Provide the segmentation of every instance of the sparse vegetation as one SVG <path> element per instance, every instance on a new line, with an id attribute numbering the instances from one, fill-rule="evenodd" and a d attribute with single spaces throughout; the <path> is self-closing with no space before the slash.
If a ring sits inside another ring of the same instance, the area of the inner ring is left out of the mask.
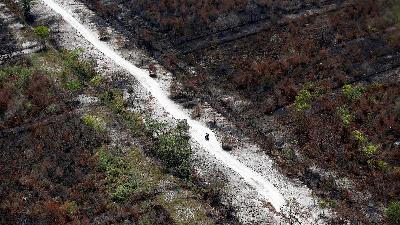
<path id="1" fill-rule="evenodd" d="M 172 99 L 184 104 L 205 100 L 221 114 L 225 116 L 262 147 L 268 133 L 285 132 L 284 142 L 291 141 L 293 146 L 286 148 L 281 142 L 275 151 L 264 151 L 272 156 L 284 172 L 305 182 L 323 199 L 320 206 L 332 208 L 339 217 L 338 225 L 347 221 L 366 224 L 379 217 L 368 213 L 382 211 L 373 207 L 369 210 L 364 210 L 370 201 L 379 207 L 400 196 L 399 148 L 400 122 L 399 83 L 394 70 L 399 66 L 400 32 L 400 4 L 399 0 L 311 1 L 174 1 L 137 0 L 116 2 L 93 0 L 83 0 L 110 24 L 137 38 L 137 45 L 145 48 L 174 73 L 177 85 Z M 34 30 L 46 48 L 37 59 L 27 58 L 19 65 L 0 68 L 0 98 L 1 128 L 9 129 L 33 123 L 33 128 L 0 141 L 14 158 L 2 158 L 4 164 L 14 161 L 27 166 L 11 165 L 12 173 L 24 174 L 17 180 L 7 171 L 0 177 L 1 197 L 7 206 L 5 220 L 14 223 L 10 218 L 26 218 L 14 212 L 27 212 L 27 221 L 62 224 L 84 222 L 89 214 L 111 224 L 119 222 L 158 224 L 162 222 L 172 224 L 179 214 L 148 187 L 150 181 L 134 173 L 138 171 L 159 182 L 160 172 L 150 174 L 130 162 L 144 162 L 136 155 L 131 158 L 126 155 L 126 150 L 103 148 L 112 162 L 105 170 L 96 171 L 91 151 L 104 131 L 91 133 L 99 129 L 96 116 L 90 112 L 82 117 L 54 123 L 52 119 L 61 117 L 75 106 L 64 99 L 86 91 L 87 86 L 93 92 L 105 90 L 109 88 L 95 72 L 93 62 L 82 60 L 80 49 L 58 53 L 55 62 L 49 59 L 50 42 L 46 42 L 51 32 L 45 25 Z M 190 150 L 186 128 L 183 123 L 171 129 L 157 121 L 152 121 L 139 113 L 129 111 L 121 93 L 111 89 L 103 94 L 103 108 L 118 123 L 130 130 L 129 136 L 142 144 L 146 153 L 152 153 L 168 168 L 180 176 L 187 177 L 190 171 Z M 317 177 L 310 175 L 308 169 L 310 165 L 348 177 L 353 185 L 349 190 L 341 190 Z M 392 224 L 398 224 L 398 200 L 387 205 L 386 217 Z M 26 21 L 32 20 L 30 0 L 22 0 L 22 11 Z M 41 198 L 21 202 L 19 189 Z M 368 198 L 355 198 L 352 189 L 368 193 Z M 220 95 L 235 96 L 235 102 L 221 101 Z M 0 43 L 12 43 L 0 35 Z M 49 121 L 50 125 L 37 125 L 38 121 Z M 192 116 L 198 117 L 203 113 L 196 109 Z M 24 157 L 15 149 L 24 149 Z M 9 143 L 25 144 L 18 148 Z M 6 204 L 14 200 L 12 208 Z M 68 177 L 72 173 L 77 180 Z M 36 154 L 30 159 L 31 151 Z M 188 201 L 181 201 L 188 207 Z"/>
<path id="2" fill-rule="evenodd" d="M 65 55 L 65 62 L 66 66 L 79 80 L 87 82 L 94 78 L 96 75 L 96 73 L 94 69 L 95 66 L 93 62 L 90 62 L 86 60 L 80 60 L 79 58 L 80 56 L 83 52 L 83 50 L 78 48 L 72 51 L 66 52 Z"/>
<path id="3" fill-rule="evenodd" d="M 185 125 L 185 121 L 181 121 L 175 129 L 170 130 L 162 132 L 161 133 L 158 138 L 158 143 L 155 147 L 154 152 L 168 167 L 171 167 L 176 174 L 182 177 L 188 177 L 190 173 L 190 165 L 191 147 L 189 143 L 188 130 L 187 125 Z"/>
<path id="4" fill-rule="evenodd" d="M 311 100 L 312 96 L 312 95 L 310 92 L 310 91 L 303 89 L 303 90 L 299 92 L 299 93 L 296 97 L 295 104 L 296 110 L 299 111 L 306 110 L 311 108 L 311 106 L 309 102 Z"/>
<path id="5" fill-rule="evenodd" d="M 388 217 L 390 223 L 394 225 L 396 225 L 400 224 L 400 201 L 393 201 L 389 203 L 388 207 L 387 207 L 385 212 L 387 217 Z"/>
<path id="6" fill-rule="evenodd" d="M 344 85 L 342 89 L 343 93 L 348 99 L 353 101 L 357 100 L 362 96 L 365 91 L 365 88 L 361 86 L 354 87 L 350 85 Z"/>
<path id="7" fill-rule="evenodd" d="M 357 141 L 362 144 L 366 143 L 368 141 L 364 134 L 365 133 L 360 132 L 362 131 L 356 130 L 352 132 L 352 134 L 356 141 Z"/>
<path id="8" fill-rule="evenodd" d="M 111 197 L 114 201 L 120 202 L 124 202 L 131 193 L 136 189 L 137 185 L 135 178 L 131 176 L 132 172 L 132 168 L 131 163 L 134 163 L 128 161 L 122 157 L 114 156 L 109 152 L 103 149 L 102 149 L 97 152 L 99 159 L 99 170 L 107 174 L 107 180 L 109 188 L 109 192 Z"/>
<path id="9" fill-rule="evenodd" d="M 378 151 L 379 147 L 379 146 L 371 144 L 368 144 L 362 148 L 362 150 L 363 154 L 367 157 L 371 157 Z"/>
<path id="10" fill-rule="evenodd" d="M 323 208 L 336 208 L 337 206 L 337 202 L 334 200 L 326 199 L 328 200 L 321 200 L 320 202 L 320 206 Z"/>
<path id="11" fill-rule="evenodd" d="M 340 108 L 339 106 L 338 112 L 342 121 L 343 125 L 347 127 L 349 126 L 352 120 L 352 117 L 348 109 L 349 108 L 347 108 L 343 106 L 341 106 Z"/>
<path id="12" fill-rule="evenodd" d="M 71 80 L 73 81 L 69 81 L 65 83 L 65 88 L 69 90 L 73 91 L 81 89 L 81 84 L 80 82 L 76 80 Z"/>
<path id="13" fill-rule="evenodd" d="M 103 132 L 105 129 L 105 122 L 100 118 L 89 114 L 85 114 L 82 118 L 83 122 L 88 126 L 99 132 Z"/>

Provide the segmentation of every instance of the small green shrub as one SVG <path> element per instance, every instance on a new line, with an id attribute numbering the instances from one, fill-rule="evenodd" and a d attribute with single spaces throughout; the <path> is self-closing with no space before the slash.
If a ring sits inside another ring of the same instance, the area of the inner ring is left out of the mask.
<path id="1" fill-rule="evenodd" d="M 400 1 L 398 0 L 392 0 L 391 2 L 391 6 L 389 10 L 388 20 L 390 20 L 390 22 L 395 24 L 396 25 L 400 25 Z"/>
<path id="2" fill-rule="evenodd" d="M 69 217 L 73 217 L 76 213 L 78 210 L 78 206 L 76 202 L 74 201 L 66 201 L 64 204 L 64 206 L 66 210 Z"/>
<path id="3" fill-rule="evenodd" d="M 324 199 L 320 201 L 320 206 L 323 208 L 336 208 L 337 206 L 337 201 L 329 199 Z"/>
<path id="4" fill-rule="evenodd" d="M 389 169 L 389 164 L 383 160 L 379 160 L 378 159 L 377 164 L 378 169 L 384 172 L 388 171 Z"/>
<path id="5" fill-rule="evenodd" d="M 103 149 L 100 149 L 97 154 L 99 158 L 99 161 L 98 168 L 100 172 L 106 172 L 111 171 L 113 170 L 113 166 L 114 164 L 111 156 L 108 152 Z"/>
<path id="6" fill-rule="evenodd" d="M 371 144 L 368 144 L 362 148 L 362 153 L 367 157 L 371 157 L 378 151 L 379 147 L 379 146 Z"/>
<path id="7" fill-rule="evenodd" d="M 311 92 L 305 89 L 302 89 L 295 98 L 295 107 L 297 111 L 301 111 L 306 110 L 311 108 L 311 106 L 309 102 L 312 98 L 312 96 Z"/>
<path id="8" fill-rule="evenodd" d="M 118 93 L 114 91 L 107 91 L 105 92 L 104 92 L 101 98 L 104 103 L 115 113 L 120 114 L 124 113 L 126 110 L 124 104 L 123 96 L 122 93 Z"/>
<path id="9" fill-rule="evenodd" d="M 388 206 L 385 211 L 385 213 L 388 219 L 390 224 L 396 225 L 400 225 L 400 201 L 392 201 Z"/>
<path id="10" fill-rule="evenodd" d="M 133 112 L 127 110 L 123 112 L 123 117 L 125 121 L 127 126 L 135 136 L 139 136 L 143 134 L 144 134 L 145 128 L 144 120 L 143 119 L 141 115 L 141 114 Z"/>
<path id="11" fill-rule="evenodd" d="M 365 92 L 365 88 L 360 86 L 354 87 L 348 84 L 342 87 L 342 91 L 345 97 L 350 100 L 353 101 L 355 101 L 359 99 Z"/>
<path id="12" fill-rule="evenodd" d="M 99 132 L 103 132 L 105 130 L 104 121 L 102 119 L 95 116 L 86 114 L 82 118 L 84 123 L 88 126 Z"/>
<path id="13" fill-rule="evenodd" d="M 98 87 L 101 83 L 103 80 L 101 76 L 97 75 L 95 76 L 90 80 L 90 84 L 93 86 Z"/>
<path id="14" fill-rule="evenodd" d="M 29 81 L 32 76 L 33 72 L 31 69 L 24 66 L 20 66 L 16 65 L 18 66 L 13 66 L 0 68 L 0 84 L 2 84 L 7 78 L 12 77 L 16 79 L 16 83 L 18 88 L 22 88 L 26 86 L 27 82 Z"/>
<path id="15" fill-rule="evenodd" d="M 119 202 L 124 202 L 129 195 L 137 188 L 137 184 L 133 181 L 129 181 L 127 182 L 123 182 L 123 183 L 116 186 L 115 190 L 111 193 L 111 197 L 114 201 Z"/>
<path id="16" fill-rule="evenodd" d="M 343 106 L 338 109 L 338 114 L 339 114 L 341 119 L 344 126 L 348 127 L 350 124 L 352 120 L 352 117 L 349 111 L 346 107 Z"/>
<path id="17" fill-rule="evenodd" d="M 64 86 L 65 86 L 65 88 L 72 91 L 77 90 L 79 90 L 81 88 L 81 84 L 80 82 L 76 80 L 74 80 L 66 82 Z"/>
<path id="18" fill-rule="evenodd" d="M 34 31 L 36 35 L 40 38 L 44 40 L 48 39 L 48 38 L 50 34 L 50 28 L 49 28 L 46 26 L 38 26 L 34 28 Z"/>
<path id="19" fill-rule="evenodd" d="M 97 153 L 99 160 L 98 168 L 100 172 L 104 172 L 106 174 L 107 178 L 108 191 L 110 195 L 111 199 L 117 202 L 124 202 L 130 194 L 134 192 L 137 188 L 138 184 L 133 176 L 131 163 L 134 163 L 123 157 L 114 156 L 109 152 L 104 149 L 100 149 Z"/>
<path id="20" fill-rule="evenodd" d="M 163 133 L 158 137 L 159 139 L 157 147 L 155 149 L 155 153 L 167 166 L 172 168 L 177 175 L 183 177 L 188 177 L 190 170 L 190 157 L 192 152 L 187 132 L 187 125 L 180 125 L 174 129 Z"/>
<path id="21" fill-rule="evenodd" d="M 44 49 L 48 49 L 47 48 L 46 42 L 50 35 L 50 28 L 49 28 L 45 26 L 38 26 L 34 28 L 34 31 L 37 36 L 41 39 L 41 42 L 44 47 Z"/>
<path id="22" fill-rule="evenodd" d="M 352 132 L 352 134 L 355 139 L 356 140 L 360 143 L 364 143 L 368 141 L 367 137 L 364 135 L 365 134 L 360 131 L 356 130 Z"/>
<path id="23" fill-rule="evenodd" d="M 79 57 L 82 54 L 83 50 L 79 48 L 68 52 L 67 51 L 64 57 L 65 59 L 65 67 L 67 68 L 76 76 L 82 81 L 89 81 L 95 77 L 96 73 L 94 69 L 95 64 L 84 60 L 80 60 Z"/>

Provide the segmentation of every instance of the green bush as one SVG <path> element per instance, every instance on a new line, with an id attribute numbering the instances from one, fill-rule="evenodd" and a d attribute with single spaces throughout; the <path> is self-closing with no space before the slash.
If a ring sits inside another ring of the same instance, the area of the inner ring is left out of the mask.
<path id="1" fill-rule="evenodd" d="M 96 75 L 96 73 L 94 69 L 94 63 L 89 62 L 84 60 L 80 60 L 79 57 L 83 52 L 83 50 L 79 48 L 74 50 L 73 50 L 66 53 L 64 59 L 65 57 L 65 66 L 75 75 L 82 81 L 91 81 Z"/>
<path id="2" fill-rule="evenodd" d="M 73 217 L 76 213 L 78 210 L 78 206 L 76 202 L 74 201 L 67 201 L 63 204 L 66 210 L 69 217 Z"/>
<path id="3" fill-rule="evenodd" d="M 355 139 L 356 140 L 360 143 L 364 143 L 368 141 L 367 137 L 364 135 L 365 134 L 360 131 L 356 130 L 352 132 L 352 134 Z"/>
<path id="4" fill-rule="evenodd" d="M 101 76 L 97 75 L 95 76 L 90 80 L 90 84 L 93 86 L 98 87 L 101 83 L 103 80 Z"/>
<path id="5" fill-rule="evenodd" d="M 352 120 L 352 117 L 349 111 L 346 107 L 343 106 L 338 109 L 338 113 L 341 119 L 344 126 L 348 127 L 350 124 Z"/>
<path id="6" fill-rule="evenodd" d="M 391 6 L 389 10 L 389 15 L 388 15 L 390 22 L 395 24 L 398 25 L 400 24 L 400 1 L 398 0 L 392 0 L 391 2 Z"/>
<path id="7" fill-rule="evenodd" d="M 123 114 L 126 110 L 124 104 L 123 96 L 122 93 L 118 93 L 114 91 L 105 91 L 102 96 L 101 98 L 104 103 L 115 113 L 119 114 Z"/>
<path id="8" fill-rule="evenodd" d="M 79 81 L 73 80 L 74 81 L 69 81 L 64 84 L 66 85 L 64 85 L 66 89 L 73 91 L 75 90 L 79 90 L 81 87 L 81 83 Z"/>
<path id="9" fill-rule="evenodd" d="M 337 206 L 337 201 L 335 200 L 328 199 L 324 200 L 324 199 L 320 201 L 320 206 L 323 208 L 336 208 Z"/>
<path id="10" fill-rule="evenodd" d="M 127 110 L 123 112 L 123 117 L 125 121 L 127 126 L 135 136 L 139 136 L 143 134 L 144 134 L 145 128 L 144 120 L 143 119 L 141 115 L 141 114 L 133 112 Z"/>
<path id="11" fill-rule="evenodd" d="M 379 146 L 371 144 L 368 144 L 362 148 L 362 153 L 367 157 L 371 157 L 378 151 L 379 147 Z"/>
<path id="12" fill-rule="evenodd" d="M 400 225 L 400 201 L 392 201 L 388 206 L 385 211 L 385 213 L 388 219 L 390 224 L 396 225 Z"/>
<path id="13" fill-rule="evenodd" d="M 312 98 L 312 96 L 311 92 L 305 89 L 302 89 L 295 98 L 295 107 L 297 111 L 301 111 L 306 110 L 311 108 L 311 106 L 309 103 L 309 102 Z"/>
<path id="14" fill-rule="evenodd" d="M 86 114 L 82 118 L 84 123 L 88 126 L 99 132 L 103 132 L 105 130 L 104 121 L 102 119 L 95 116 Z"/>
<path id="15" fill-rule="evenodd" d="M 377 163 L 378 169 L 384 172 L 388 171 L 389 169 L 389 164 L 383 160 L 378 160 Z"/>
<path id="16" fill-rule="evenodd" d="M 48 38 L 50 34 L 50 28 L 49 28 L 46 26 L 38 26 L 34 28 L 34 31 L 37 36 L 43 40 L 49 39 Z"/>
<path id="17" fill-rule="evenodd" d="M 179 124 L 175 129 L 162 133 L 158 138 L 159 139 L 158 144 L 155 149 L 155 153 L 167 166 L 172 168 L 177 175 L 183 177 L 188 177 L 190 170 L 190 157 L 192 152 L 188 136 L 188 126 L 183 124 Z"/>
<path id="18" fill-rule="evenodd" d="M 111 197 L 114 201 L 119 202 L 124 202 L 129 195 L 136 189 L 138 185 L 133 181 L 127 181 L 129 182 L 124 182 L 116 186 L 115 191 L 114 189 L 111 193 Z"/>
<path id="19" fill-rule="evenodd" d="M 342 91 L 345 97 L 350 100 L 353 101 L 355 101 L 359 99 L 365 92 L 365 88 L 360 86 L 354 87 L 348 84 L 342 87 Z"/>
<path id="20" fill-rule="evenodd" d="M 134 192 L 138 186 L 138 184 L 135 179 L 132 175 L 132 162 L 128 160 L 123 157 L 114 156 L 109 152 L 104 149 L 100 149 L 97 153 L 99 160 L 98 168 L 100 172 L 104 172 L 107 177 L 107 181 L 108 191 L 110 195 L 111 199 L 117 202 L 124 202 L 128 198 L 130 194 Z"/>
<path id="21" fill-rule="evenodd" d="M 358 142 L 361 147 L 361 151 L 364 156 L 370 158 L 378 151 L 379 147 L 379 145 L 375 145 L 369 142 L 367 136 L 366 138 L 365 134 L 360 131 L 356 130 L 352 132 L 352 134 L 353 138 Z M 373 166 L 373 160 L 370 160 L 369 163 L 370 166 Z"/>
<path id="22" fill-rule="evenodd" d="M 33 72 L 32 69 L 28 68 L 24 66 L 20 66 L 16 65 L 18 66 L 6 66 L 2 68 L 0 68 L 0 84 L 1 84 L 7 79 L 11 77 L 15 78 L 16 79 L 16 83 L 18 88 L 22 88 L 25 87 L 25 86 L 32 76 Z"/>

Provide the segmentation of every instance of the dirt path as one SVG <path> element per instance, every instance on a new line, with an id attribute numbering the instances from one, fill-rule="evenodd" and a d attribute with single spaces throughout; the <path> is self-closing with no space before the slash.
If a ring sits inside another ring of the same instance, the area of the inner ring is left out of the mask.
<path id="1" fill-rule="evenodd" d="M 259 196 L 253 196 L 255 199 L 247 199 L 247 201 L 252 200 L 259 203 L 252 207 L 255 210 L 259 210 L 258 214 L 263 213 L 270 214 L 267 216 L 258 218 L 258 221 L 242 219 L 243 223 L 285 223 L 288 217 L 295 217 L 301 224 L 321 223 L 320 216 L 325 213 L 315 204 L 315 200 L 311 195 L 311 191 L 302 186 L 293 183 L 281 175 L 277 170 L 273 168 L 273 162 L 268 159 L 257 157 L 256 153 L 250 153 L 242 155 L 230 154 L 223 150 L 216 134 L 201 122 L 191 119 L 188 112 L 168 98 L 168 94 L 160 83 L 149 76 L 148 72 L 137 67 L 118 53 L 105 43 L 99 40 L 98 35 L 93 30 L 76 19 L 75 10 L 71 9 L 74 13 L 67 12 L 65 5 L 61 6 L 60 3 L 52 0 L 42 0 L 46 5 L 59 15 L 81 35 L 78 35 L 91 45 L 92 50 L 96 51 L 104 57 L 106 55 L 106 61 L 111 61 L 118 67 L 123 69 L 136 79 L 145 90 L 149 92 L 157 105 L 166 113 L 165 116 L 180 120 L 187 120 L 190 127 L 190 134 L 192 138 L 206 154 L 200 154 L 208 157 L 212 156 L 211 162 L 220 164 L 220 167 L 237 177 L 236 180 L 244 181 L 248 186 L 232 186 L 237 188 L 246 189 L 251 188 Z M 232 191 L 231 198 L 247 198 L 250 196 L 236 196 Z M 206 133 L 210 133 L 210 140 L 206 141 L 204 137 Z M 272 208 L 265 206 L 263 208 L 257 207 L 266 203 L 270 204 Z M 37 7 L 43 10 L 42 12 L 47 13 L 39 2 Z M 259 169 L 264 169 L 265 167 L 270 168 L 259 173 Z M 244 215 L 245 209 L 237 209 Z M 242 206 L 239 203 L 238 207 L 247 207 L 246 205 Z M 75 42 L 80 40 L 75 37 Z M 308 216 L 302 216 L 305 212 Z M 253 217 L 251 214 L 246 217 Z M 240 191 L 236 193 L 244 193 Z"/>

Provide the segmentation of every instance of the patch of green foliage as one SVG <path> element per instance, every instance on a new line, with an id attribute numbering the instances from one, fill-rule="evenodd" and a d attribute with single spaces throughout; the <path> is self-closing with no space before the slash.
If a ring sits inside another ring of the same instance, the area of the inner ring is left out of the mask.
<path id="1" fill-rule="evenodd" d="M 124 104 L 123 96 L 122 93 L 119 93 L 115 91 L 108 91 L 104 92 L 101 98 L 104 103 L 115 113 L 119 115 L 124 119 L 125 123 L 135 136 L 139 136 L 143 134 L 145 130 L 145 126 L 144 121 L 141 115 L 141 114 L 127 110 Z"/>
<path id="2" fill-rule="evenodd" d="M 378 169 L 384 172 L 388 171 L 389 169 L 389 165 L 386 161 L 382 160 L 378 160 L 377 163 L 377 165 Z"/>
<path id="3" fill-rule="evenodd" d="M 94 64 L 93 62 L 89 62 L 85 60 L 80 60 L 79 58 L 80 56 L 83 52 L 83 50 L 78 48 L 74 50 L 64 53 L 65 67 L 72 71 L 70 72 L 79 78 L 78 79 L 85 82 L 89 81 L 95 77 L 96 73 L 94 69 Z"/>
<path id="4" fill-rule="evenodd" d="M 105 102 L 108 107 L 115 113 L 119 114 L 123 114 L 126 110 L 124 104 L 123 96 L 122 93 L 119 93 L 115 91 L 105 91 L 102 96 L 101 98 L 103 102 Z"/>
<path id="5" fill-rule="evenodd" d="M 367 157 L 371 157 L 378 151 L 379 147 L 378 145 L 370 144 L 370 143 L 366 145 L 362 148 L 362 153 Z"/>
<path id="6" fill-rule="evenodd" d="M 188 126 L 186 121 L 181 121 L 175 129 L 169 130 L 160 134 L 158 138 L 158 143 L 154 150 L 154 152 L 162 161 L 164 163 L 174 171 L 178 176 L 183 177 L 188 177 L 190 172 L 190 157 L 192 152 L 191 147 L 189 141 L 188 130 Z"/>
<path id="7" fill-rule="evenodd" d="M 311 108 L 311 106 L 309 102 L 312 98 L 312 96 L 311 92 L 305 89 L 302 89 L 295 98 L 295 107 L 297 111 L 301 111 L 306 110 Z"/>
<path id="8" fill-rule="evenodd" d="M 11 77 L 17 79 L 16 83 L 18 88 L 21 88 L 25 86 L 31 77 L 33 73 L 32 69 L 25 66 L 15 65 L 17 66 L 12 66 L 0 68 L 0 84 L 1 84 L 7 79 Z"/>
<path id="9" fill-rule="evenodd" d="M 47 40 L 49 38 L 50 34 L 50 28 L 46 26 L 41 26 L 43 25 L 39 26 L 38 26 L 34 28 L 34 31 L 37 36 L 43 40 Z"/>
<path id="10" fill-rule="evenodd" d="M 301 111 L 306 110 L 311 108 L 311 104 L 310 104 L 312 100 L 326 93 L 326 89 L 319 87 L 312 83 L 309 83 L 305 85 L 305 86 L 297 95 L 295 98 L 295 107 L 297 111 Z"/>
<path id="11" fill-rule="evenodd" d="M 390 202 L 385 211 L 385 213 L 388 219 L 390 224 L 397 225 L 399 225 L 400 223 L 400 201 L 394 201 Z"/>
<path id="12" fill-rule="evenodd" d="M 358 130 L 356 130 L 352 132 L 353 139 L 354 138 L 361 146 L 361 151 L 364 156 L 370 158 L 378 151 L 379 147 L 379 145 L 375 145 L 369 142 L 367 136 L 366 138 L 365 134 Z M 369 164 L 371 165 L 374 163 L 371 160 Z"/>
<path id="13" fill-rule="evenodd" d="M 356 130 L 352 132 L 352 134 L 355 139 L 356 140 L 360 143 L 364 143 L 368 141 L 367 137 L 362 132 L 358 130 Z"/>
<path id="14" fill-rule="evenodd" d="M 132 175 L 132 162 L 131 162 L 123 157 L 115 156 L 110 153 L 104 149 L 100 149 L 97 154 L 99 158 L 99 163 L 98 168 L 100 172 L 105 172 L 107 179 L 107 183 L 110 195 L 113 200 L 117 202 L 124 202 L 130 194 L 134 192 L 138 186 L 138 184 L 135 179 Z"/>
<path id="15" fill-rule="evenodd" d="M 73 217 L 76 213 L 78 210 L 78 206 L 76 202 L 74 201 L 67 201 L 64 203 L 64 207 L 66 208 L 67 213 L 69 217 Z"/>
<path id="16" fill-rule="evenodd" d="M 329 199 L 324 199 L 319 202 L 321 203 L 319 203 L 322 208 L 336 208 L 337 206 L 337 201 Z"/>
<path id="17" fill-rule="evenodd" d="M 347 108 L 343 106 L 341 106 L 340 108 L 339 106 L 338 113 L 341 119 L 344 126 L 347 127 L 349 126 L 352 120 L 352 117 L 348 109 L 349 108 Z"/>
<path id="18" fill-rule="evenodd" d="M 73 91 L 75 90 L 79 90 L 81 88 L 81 84 L 80 82 L 76 80 L 71 80 L 73 81 L 69 81 L 64 84 L 64 87 L 69 90 Z"/>
<path id="19" fill-rule="evenodd" d="M 126 123 L 126 124 L 133 134 L 133 135 L 138 136 L 142 135 L 144 132 L 145 125 L 142 117 L 140 113 L 126 111 L 123 113 L 123 117 Z"/>
<path id="20" fill-rule="evenodd" d="M 342 86 L 342 92 L 346 98 L 352 101 L 356 101 L 356 100 L 360 99 L 361 96 L 365 93 L 366 89 L 364 87 L 360 86 L 354 87 L 349 84 Z"/>
<path id="21" fill-rule="evenodd" d="M 88 126 L 99 132 L 103 132 L 105 130 L 104 121 L 100 118 L 92 115 L 86 114 L 82 117 L 83 122 Z"/>
<path id="22" fill-rule="evenodd" d="M 137 113 L 131 112 L 125 108 L 122 94 L 114 91 L 106 91 L 101 98 L 104 103 L 115 113 L 121 116 L 134 135 L 139 136 L 146 133 L 150 136 L 154 136 L 157 140 L 152 152 L 169 168 L 176 174 L 181 177 L 189 177 L 191 149 L 189 142 L 188 130 L 189 128 L 186 121 L 182 121 L 173 129 L 164 129 L 165 125 L 151 120 L 147 123 L 145 123 L 141 115 Z"/>
<path id="23" fill-rule="evenodd" d="M 398 25 L 400 24 L 400 1 L 398 0 L 392 0 L 390 1 L 391 5 L 389 9 L 389 12 L 388 19 L 390 22 L 395 24 Z"/>
<path id="24" fill-rule="evenodd" d="M 91 77 L 90 83 L 92 86 L 97 87 L 100 85 L 103 80 L 101 76 L 99 75 L 94 76 L 92 79 Z"/>
<path id="25" fill-rule="evenodd" d="M 125 182 L 120 183 L 122 184 L 117 185 L 115 189 L 111 194 L 112 199 L 117 202 L 121 202 L 125 201 L 126 198 L 136 189 L 137 185 L 134 181 L 129 181 Z"/>

